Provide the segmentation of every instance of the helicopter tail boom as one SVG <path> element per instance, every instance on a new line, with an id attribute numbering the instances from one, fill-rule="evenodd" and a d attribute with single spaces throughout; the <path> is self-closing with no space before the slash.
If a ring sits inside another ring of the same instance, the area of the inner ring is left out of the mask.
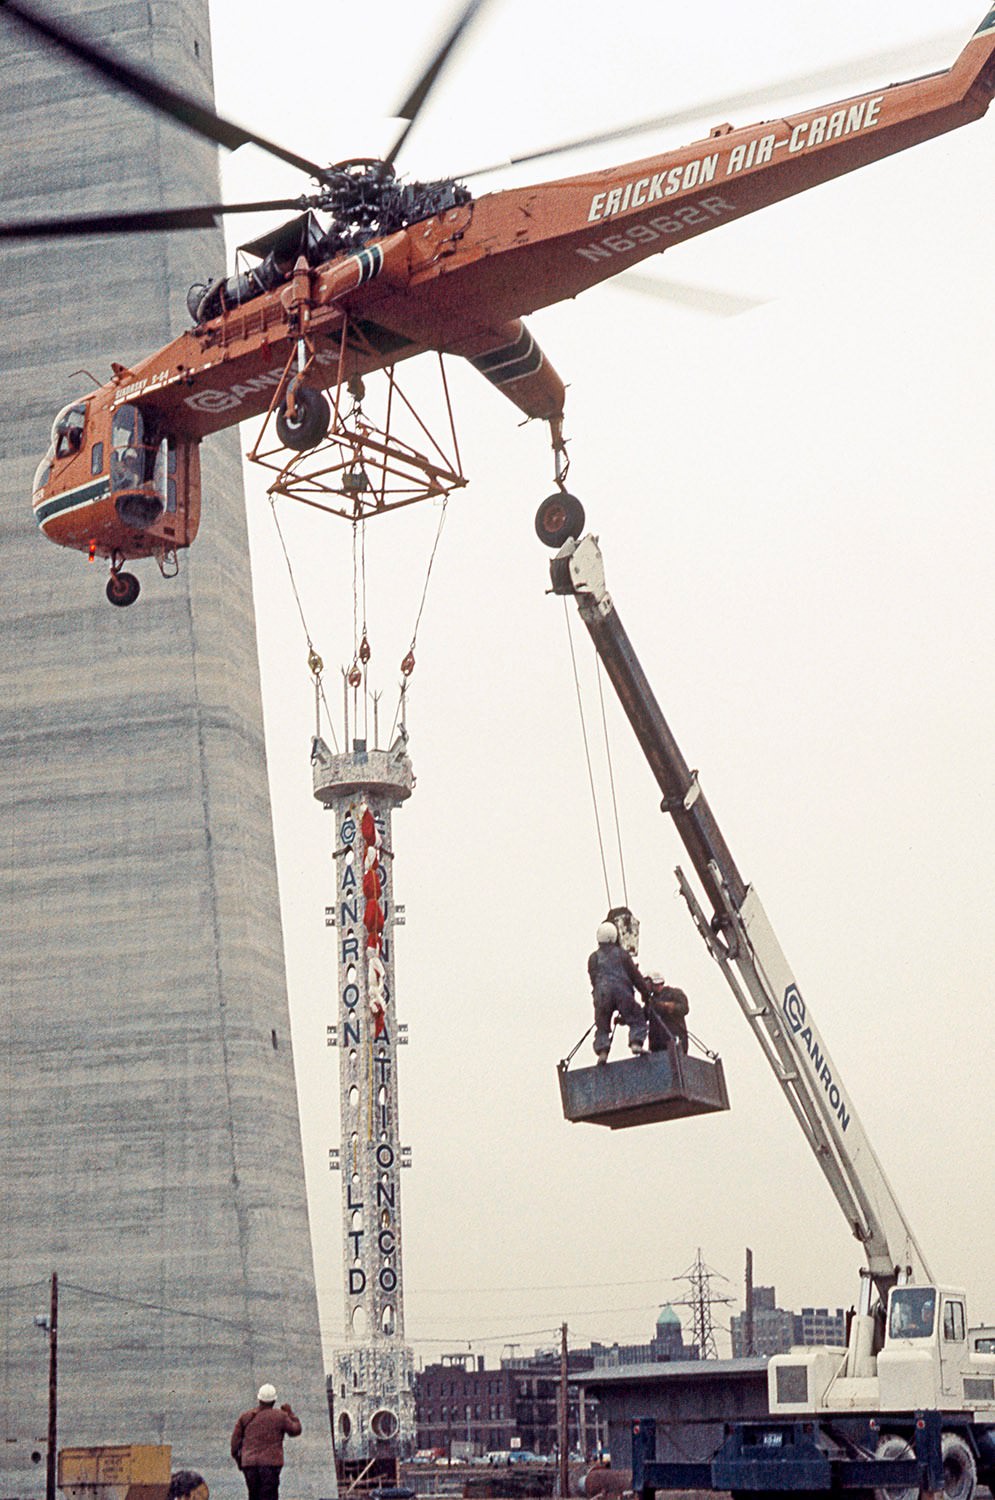
<path id="1" fill-rule="evenodd" d="M 453 351 L 465 358 L 528 417 L 550 420 L 563 416 L 565 389 L 562 381 L 525 325 L 517 319 L 490 331 L 487 335 L 456 347 Z"/>

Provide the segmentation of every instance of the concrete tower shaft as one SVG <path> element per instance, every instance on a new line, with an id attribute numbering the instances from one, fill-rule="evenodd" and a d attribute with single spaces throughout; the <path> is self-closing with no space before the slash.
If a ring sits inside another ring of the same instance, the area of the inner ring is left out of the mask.
<path id="1" fill-rule="evenodd" d="M 59 1272 L 59 1443 L 171 1443 L 175 1465 L 202 1471 L 216 1500 L 241 1500 L 245 1487 L 227 1452 L 232 1423 L 267 1379 L 299 1410 L 305 1431 L 287 1450 L 287 1494 L 330 1497 L 335 1491 L 304 1183 L 266 771 L 238 433 L 220 434 L 203 445 L 205 514 L 200 539 L 172 581 L 141 563 L 142 598 L 130 610 L 109 607 L 101 568 L 42 539 L 30 514 L 31 481 L 58 409 L 107 374 L 111 359 L 130 365 L 187 326 L 186 288 L 226 266 L 219 232 L 5 244 L 0 290 L 6 396 L 0 438 L 0 631 L 0 838 L 4 852 L 0 968 L 0 1495 L 31 1497 L 45 1492 L 46 1346 L 32 1318 L 46 1310 L 48 1277 Z M 38 44 L 0 10 L 0 190 L 6 219 L 220 200 L 216 151 Z M 212 74 L 207 0 L 153 0 L 150 5 L 54 0 L 40 7 L 189 93 L 210 99 Z"/>
<path id="2" fill-rule="evenodd" d="M 410 796 L 415 781 L 402 734 L 391 751 L 366 750 L 356 743 L 353 753 L 334 756 L 318 741 L 313 762 L 315 796 L 332 811 L 335 822 L 337 980 L 341 1142 L 343 1281 L 346 1345 L 335 1352 L 332 1381 L 338 1452 L 346 1462 L 409 1449 L 414 1437 L 413 1352 L 404 1343 L 403 1283 L 400 1174 L 404 1155 L 399 1133 L 397 1053 L 400 1037 L 396 1015 L 392 930 L 396 920 L 391 826 L 393 809 Z"/>

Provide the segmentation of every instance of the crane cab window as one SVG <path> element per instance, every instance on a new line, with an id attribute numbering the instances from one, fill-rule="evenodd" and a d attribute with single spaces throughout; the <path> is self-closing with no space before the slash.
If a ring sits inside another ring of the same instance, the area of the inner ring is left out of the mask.
<path id="1" fill-rule="evenodd" d="M 948 1300 L 944 1303 L 943 1312 L 943 1341 L 963 1342 L 965 1338 L 965 1326 L 964 1305 L 959 1301 Z"/>
<path id="2" fill-rule="evenodd" d="M 936 1308 L 936 1296 L 934 1288 L 922 1288 L 906 1287 L 892 1290 L 891 1297 L 888 1335 L 890 1339 L 904 1339 L 928 1337 L 932 1335 Z"/>
<path id="3" fill-rule="evenodd" d="M 63 409 L 56 418 L 52 430 L 52 441 L 55 452 L 55 457 L 61 459 L 69 457 L 78 452 L 82 447 L 86 418 L 86 409 L 84 404 L 74 404 Z"/>

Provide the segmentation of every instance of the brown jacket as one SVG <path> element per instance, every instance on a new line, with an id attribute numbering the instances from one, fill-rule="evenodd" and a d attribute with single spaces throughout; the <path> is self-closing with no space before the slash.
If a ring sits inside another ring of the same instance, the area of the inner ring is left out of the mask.
<path id="1" fill-rule="evenodd" d="M 284 1462 L 283 1451 L 283 1436 L 295 1437 L 302 1432 L 301 1422 L 293 1413 L 289 1404 L 285 1402 L 282 1407 L 258 1406 L 241 1414 L 237 1420 L 231 1437 L 231 1454 L 241 1468 L 261 1466 L 282 1467 Z"/>

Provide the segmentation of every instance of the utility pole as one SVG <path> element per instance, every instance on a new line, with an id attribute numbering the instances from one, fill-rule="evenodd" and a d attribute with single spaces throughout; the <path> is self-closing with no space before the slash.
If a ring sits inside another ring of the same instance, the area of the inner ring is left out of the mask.
<path id="1" fill-rule="evenodd" d="M 753 1253 L 751 1248 L 746 1248 L 745 1282 L 745 1294 L 743 1354 L 747 1357 L 753 1357 L 755 1352 L 754 1317 Z"/>
<path id="2" fill-rule="evenodd" d="M 582 1459 L 586 1462 L 588 1455 L 588 1440 L 586 1420 L 586 1387 L 582 1384 L 578 1389 L 578 1448 Z"/>
<path id="3" fill-rule="evenodd" d="M 568 1326 L 565 1321 L 561 1326 L 558 1444 L 559 1448 L 559 1495 L 565 1499 L 569 1494 L 569 1472 L 568 1468 L 569 1438 L 568 1362 Z"/>
<path id="4" fill-rule="evenodd" d="M 46 1467 L 46 1500 L 56 1500 L 57 1454 L 58 1327 L 58 1274 L 53 1271 L 51 1279 L 51 1291 L 48 1333 L 49 1339 L 48 1416 L 48 1425 Z"/>

